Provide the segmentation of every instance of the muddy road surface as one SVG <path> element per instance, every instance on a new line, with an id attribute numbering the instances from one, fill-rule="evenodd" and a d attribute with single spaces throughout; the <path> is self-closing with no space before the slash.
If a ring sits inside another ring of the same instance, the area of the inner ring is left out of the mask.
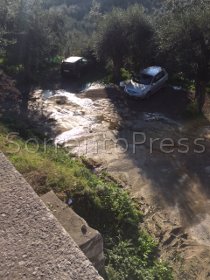
<path id="1" fill-rule="evenodd" d="M 116 87 L 105 87 L 97 85 L 93 85 L 88 88 L 75 92 L 63 90 L 38 90 L 33 93 L 33 101 L 30 108 L 35 111 L 39 110 L 45 121 L 45 127 L 51 126 L 55 143 L 67 147 L 71 153 L 77 156 L 84 156 L 92 165 L 95 171 L 106 170 L 113 179 L 129 190 L 131 195 L 138 203 L 145 216 L 144 226 L 160 243 L 160 257 L 167 260 L 175 267 L 177 279 L 210 279 L 210 117 L 208 113 L 210 107 L 207 103 L 206 114 L 202 117 L 192 119 L 185 116 L 190 97 L 186 92 L 168 87 L 161 90 L 149 99 L 141 101 L 127 98 L 121 90 Z"/>

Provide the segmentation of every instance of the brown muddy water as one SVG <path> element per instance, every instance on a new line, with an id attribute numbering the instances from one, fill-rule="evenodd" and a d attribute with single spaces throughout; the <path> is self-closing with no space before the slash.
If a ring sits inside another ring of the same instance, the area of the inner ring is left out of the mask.
<path id="1" fill-rule="evenodd" d="M 210 246 L 210 118 L 208 114 L 198 119 L 191 119 L 183 117 L 189 99 L 186 93 L 178 89 L 166 88 L 150 98 L 144 101 L 128 99 L 121 90 L 113 86 L 106 88 L 102 85 L 95 84 L 78 93 L 68 92 L 64 90 L 38 90 L 33 93 L 33 102 L 30 109 L 41 111 L 46 123 L 52 126 L 55 133 L 54 142 L 58 145 L 67 147 L 71 153 L 77 156 L 84 156 L 94 162 L 99 170 L 105 170 L 115 179 L 130 190 L 132 197 L 139 201 L 144 199 L 149 208 L 167 212 L 167 219 L 173 225 L 182 227 L 192 239 L 202 245 Z"/>

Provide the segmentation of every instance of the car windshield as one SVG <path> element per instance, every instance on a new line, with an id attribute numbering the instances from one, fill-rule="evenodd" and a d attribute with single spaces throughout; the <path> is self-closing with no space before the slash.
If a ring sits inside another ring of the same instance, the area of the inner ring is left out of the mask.
<path id="1" fill-rule="evenodd" d="M 141 73 L 140 76 L 137 76 L 132 79 L 137 83 L 147 85 L 151 84 L 153 79 L 153 76 L 149 76 L 151 75 Z"/>

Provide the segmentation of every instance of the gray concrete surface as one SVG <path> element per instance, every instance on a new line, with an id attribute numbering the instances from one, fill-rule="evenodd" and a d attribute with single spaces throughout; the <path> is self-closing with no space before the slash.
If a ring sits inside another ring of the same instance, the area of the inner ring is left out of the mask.
<path id="1" fill-rule="evenodd" d="M 40 197 L 46 205 L 51 211 L 65 229 L 70 235 L 76 243 L 98 271 L 103 271 L 104 267 L 104 263 L 105 259 L 104 260 L 103 245 L 103 239 L 100 233 L 96 230 L 92 228 L 88 225 L 86 221 L 77 214 L 66 204 L 61 201 L 56 195 L 53 191 L 51 191 Z"/>
<path id="2" fill-rule="evenodd" d="M 98 280 L 102 279 L 89 261 L 77 246 L 73 240 L 40 199 L 31 187 L 15 169 L 2 153 L 0 153 L 0 251 L 0 279 L 5 280 L 29 280 L 33 279 L 56 280 Z"/>

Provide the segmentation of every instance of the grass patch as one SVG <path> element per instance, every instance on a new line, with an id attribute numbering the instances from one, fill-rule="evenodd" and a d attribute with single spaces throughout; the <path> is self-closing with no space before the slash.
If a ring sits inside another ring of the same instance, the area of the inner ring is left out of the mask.
<path id="1" fill-rule="evenodd" d="M 54 146 L 50 145 L 46 147 L 42 144 L 42 140 L 38 139 L 39 143 L 39 147 L 34 143 L 26 143 L 25 133 L 23 139 L 21 135 L 9 134 L 11 130 L 0 122 L 0 150 L 4 152 L 15 166 L 23 175 L 34 188 L 39 195 L 47 192 L 52 189 L 61 197 L 73 199 L 73 208 L 93 227 L 99 230 L 103 234 L 106 259 L 106 274 L 105 278 L 109 280 L 130 280 L 153 279 L 168 280 L 173 279 L 171 269 L 157 259 L 157 245 L 151 237 L 140 229 L 140 223 L 142 219 L 142 215 L 134 201 L 130 198 L 129 193 L 122 189 L 112 182 L 107 182 L 103 174 L 98 176 L 94 174 L 78 159 L 73 158 L 68 155 L 64 149 L 60 149 L 56 150 Z M 32 133 L 27 132 L 30 136 Z"/>

